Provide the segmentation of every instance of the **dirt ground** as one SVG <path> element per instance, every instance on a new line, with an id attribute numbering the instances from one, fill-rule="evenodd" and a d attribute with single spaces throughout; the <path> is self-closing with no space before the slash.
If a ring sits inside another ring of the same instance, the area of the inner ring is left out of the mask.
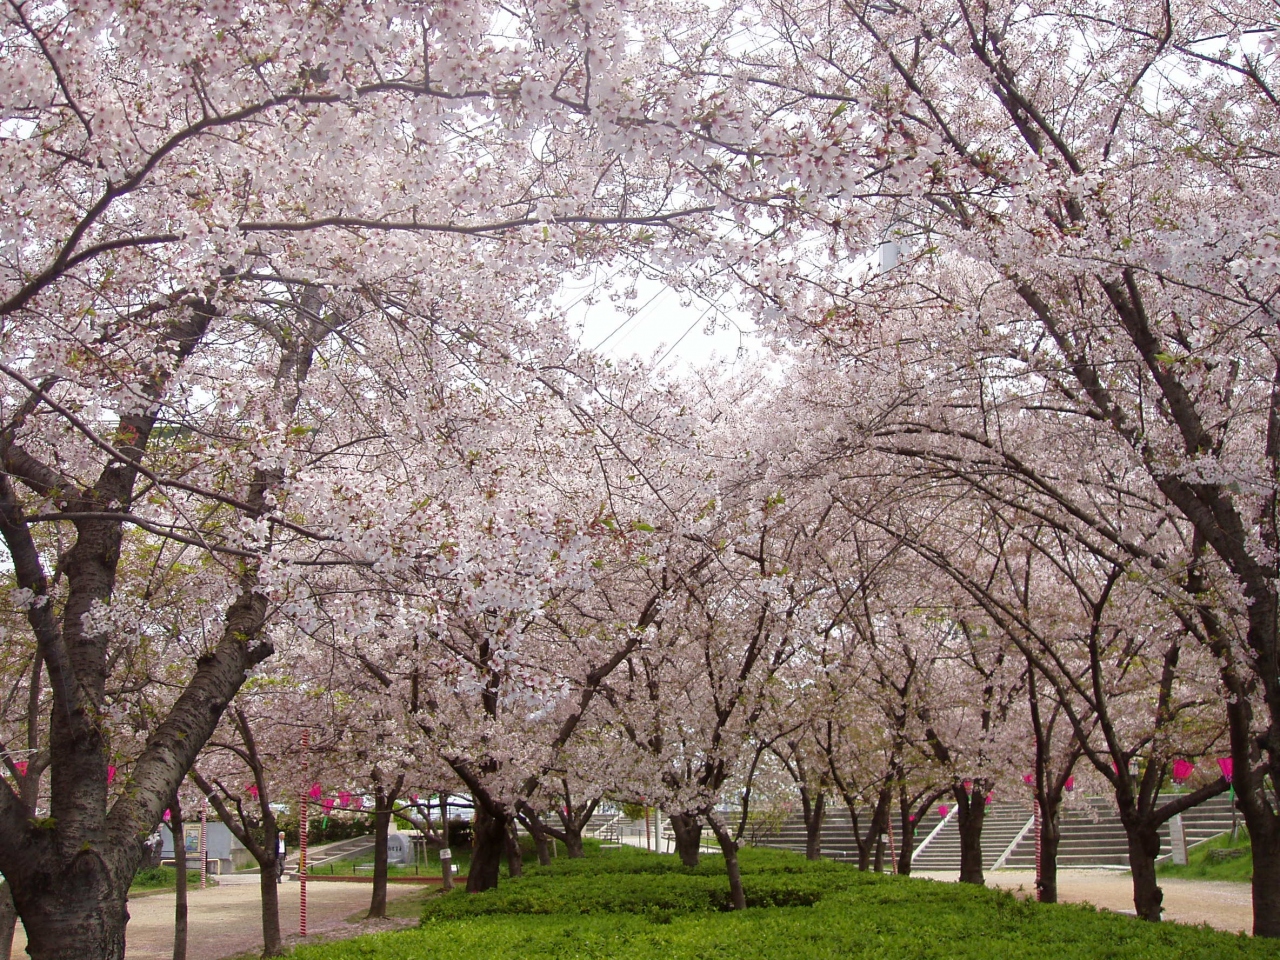
<path id="1" fill-rule="evenodd" d="M 1251 890 L 1249 884 L 1218 881 L 1203 881 L 1162 878 L 1159 883 L 1164 893 L 1164 919 L 1185 924 L 1207 924 L 1215 928 L 1233 933 L 1252 930 Z M 1132 884 L 1128 873 L 1123 871 L 1067 869 L 1058 871 L 1059 902 L 1088 902 L 1100 908 L 1133 915 Z M 1002 870 L 986 873 L 987 885 L 1032 895 L 1035 888 L 1035 872 L 1020 870 Z M 954 881 L 957 874 L 950 872 L 912 874 L 939 880 Z"/>
<path id="2" fill-rule="evenodd" d="M 215 960 L 262 949 L 261 922 L 258 877 L 232 878 L 215 888 L 190 890 L 188 960 Z M 360 925 L 346 923 L 346 918 L 367 908 L 372 887 L 368 884 L 317 882 L 308 884 L 308 942 L 346 937 L 412 923 L 417 921 L 370 921 Z M 164 893 L 132 898 L 129 903 L 130 920 L 127 929 L 126 960 L 171 960 L 175 895 Z M 299 883 L 287 882 L 280 885 L 280 910 L 282 931 L 287 942 L 296 943 L 298 928 Z M 418 886 L 390 884 L 388 900 L 422 893 Z M 20 923 L 15 938 L 13 957 L 25 956 L 25 939 Z"/>

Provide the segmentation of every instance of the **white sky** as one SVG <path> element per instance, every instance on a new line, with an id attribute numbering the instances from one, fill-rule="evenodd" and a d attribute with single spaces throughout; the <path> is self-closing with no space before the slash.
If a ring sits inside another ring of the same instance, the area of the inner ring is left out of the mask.
<path id="1" fill-rule="evenodd" d="M 682 305 L 678 292 L 655 280 L 642 279 L 636 283 L 637 296 L 624 307 L 612 301 L 603 287 L 591 305 L 583 299 L 599 282 L 594 280 L 566 284 L 565 295 L 570 321 L 579 331 L 579 342 L 586 347 L 618 360 L 633 357 L 660 359 L 661 368 L 667 371 L 702 366 L 714 361 L 734 365 L 760 354 L 761 345 L 753 333 L 750 319 L 740 313 L 731 313 L 705 301 Z"/>

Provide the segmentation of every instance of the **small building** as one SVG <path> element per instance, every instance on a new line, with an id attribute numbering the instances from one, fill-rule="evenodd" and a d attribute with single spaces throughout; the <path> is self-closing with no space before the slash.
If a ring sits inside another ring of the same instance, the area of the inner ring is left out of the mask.
<path id="1" fill-rule="evenodd" d="M 209 873 L 220 874 L 258 866 L 251 853 L 244 847 L 225 824 L 218 820 L 211 820 L 206 825 L 206 839 Z M 184 822 L 186 856 L 189 869 L 199 869 L 199 847 L 200 823 Z M 173 839 L 168 824 L 162 824 L 160 830 L 162 841 L 161 862 L 171 863 L 174 856 Z"/>

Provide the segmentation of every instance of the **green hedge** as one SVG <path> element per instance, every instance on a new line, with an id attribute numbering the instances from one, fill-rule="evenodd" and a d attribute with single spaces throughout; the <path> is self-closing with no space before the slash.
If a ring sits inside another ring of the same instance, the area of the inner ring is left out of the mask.
<path id="1" fill-rule="evenodd" d="M 727 884 L 720 857 L 706 857 L 698 869 L 684 870 L 674 858 L 624 851 L 607 851 L 587 860 L 560 861 L 483 895 L 450 894 L 428 904 L 421 929 L 296 950 L 295 960 L 421 960 L 424 956 L 460 960 L 778 960 L 1116 960 L 1250 960 L 1280 957 L 1275 943 L 1174 924 L 1152 924 L 1082 906 L 1038 904 L 982 887 L 861 873 L 843 864 L 813 863 L 779 851 L 748 851 L 742 857 L 744 889 L 757 906 L 742 912 L 723 912 Z"/>

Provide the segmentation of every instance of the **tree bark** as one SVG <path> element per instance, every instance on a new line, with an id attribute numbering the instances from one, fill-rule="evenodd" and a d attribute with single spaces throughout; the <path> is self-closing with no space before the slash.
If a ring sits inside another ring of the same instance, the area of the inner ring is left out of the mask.
<path id="1" fill-rule="evenodd" d="M 260 866 L 260 884 L 261 920 L 264 943 L 262 954 L 263 958 L 282 956 L 284 952 L 281 935 L 279 912 L 279 894 L 278 879 L 274 867 L 275 859 L 273 856 L 271 869 L 264 865 Z"/>
<path id="2" fill-rule="evenodd" d="M 719 843 L 725 859 L 730 891 L 731 909 L 742 910 L 746 907 L 745 896 L 741 880 L 738 856 L 738 845 L 725 825 L 713 811 L 705 811 L 705 815 Z"/>
<path id="3" fill-rule="evenodd" d="M 388 843 L 390 823 L 392 818 L 391 801 L 381 783 L 375 783 L 374 840 L 374 854 L 372 892 L 369 910 L 366 915 L 366 919 L 381 919 L 386 917 L 388 862 Z"/>
<path id="4" fill-rule="evenodd" d="M 1138 918 L 1158 923 L 1161 919 L 1163 893 L 1157 882 L 1155 862 L 1159 855 L 1160 847 L 1159 835 L 1156 828 L 1143 825 L 1131 828 L 1126 823 L 1130 868 L 1133 885 L 1134 904 Z"/>
<path id="5" fill-rule="evenodd" d="M 170 803 L 170 829 L 173 840 L 175 875 L 175 912 L 173 960 L 186 960 L 188 929 L 188 906 L 187 869 L 185 845 L 185 828 L 179 799 L 175 794 Z"/>
<path id="6" fill-rule="evenodd" d="M 0 960 L 10 960 L 12 953 L 12 944 L 16 926 L 17 914 L 12 899 L 8 882 L 3 880 L 0 884 Z"/>
<path id="7" fill-rule="evenodd" d="M 1061 838 L 1059 818 L 1060 806 L 1056 801 L 1042 805 L 1040 824 L 1040 879 L 1037 892 L 1039 901 L 1045 903 L 1058 903 L 1057 872 L 1057 857 Z"/>
<path id="8" fill-rule="evenodd" d="M 669 818 L 675 842 L 676 851 L 683 865 L 690 868 L 698 866 L 701 842 L 702 824 L 696 814 L 676 813 Z"/>
<path id="9" fill-rule="evenodd" d="M 472 855 L 466 888 L 469 893 L 483 892 L 498 887 L 501 860 L 506 846 L 508 815 L 504 812 L 494 813 L 477 801 L 473 826 Z"/>
<path id="10" fill-rule="evenodd" d="M 897 873 L 902 876 L 909 876 L 911 872 L 915 835 L 915 822 L 912 816 L 909 804 L 904 804 L 901 809 L 900 826 L 900 847 L 897 860 Z"/>
<path id="11" fill-rule="evenodd" d="M 967 791 L 962 784 L 955 787 L 953 793 L 957 801 L 957 816 L 961 847 L 960 882 L 985 885 L 981 839 L 985 816 L 985 797 L 988 791 L 988 784 L 984 781 L 975 781 Z"/>
<path id="12" fill-rule="evenodd" d="M 508 818 L 505 834 L 505 849 L 508 868 L 508 877 L 513 878 L 521 877 L 523 864 L 516 822 L 515 818 Z"/>
<path id="13" fill-rule="evenodd" d="M 811 861 L 821 859 L 821 841 L 825 815 L 826 793 L 819 791 L 816 798 L 812 798 L 807 787 L 801 786 L 800 791 L 806 834 L 806 858 Z"/>

